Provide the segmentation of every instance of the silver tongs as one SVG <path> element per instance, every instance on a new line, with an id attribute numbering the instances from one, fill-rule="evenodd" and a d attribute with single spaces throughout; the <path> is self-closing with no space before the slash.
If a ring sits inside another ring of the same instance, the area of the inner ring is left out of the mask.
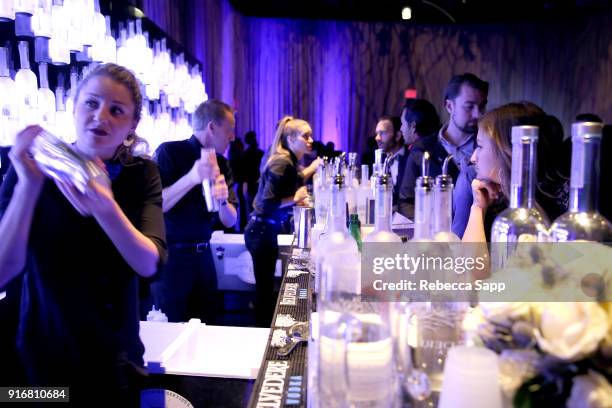
<path id="1" fill-rule="evenodd" d="M 71 184 L 83 194 L 87 191 L 89 181 L 93 179 L 100 179 L 109 186 L 111 184 L 105 170 L 92 160 L 79 152 L 71 145 L 63 141 L 45 130 L 42 130 L 34 139 L 30 151 L 42 172 L 49 177 L 56 180 Z"/>

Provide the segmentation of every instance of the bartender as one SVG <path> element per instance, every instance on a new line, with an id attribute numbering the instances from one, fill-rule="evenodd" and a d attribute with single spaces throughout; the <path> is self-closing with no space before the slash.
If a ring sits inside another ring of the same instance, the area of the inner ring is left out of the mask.
<path id="1" fill-rule="evenodd" d="M 233 227 L 237 217 L 236 207 L 237 201 L 232 189 L 233 179 L 231 169 L 223 154 L 234 137 L 235 120 L 232 109 L 225 103 L 215 100 L 209 100 L 198 106 L 193 117 L 194 134 L 190 139 L 163 143 L 156 151 L 155 158 L 159 167 L 163 189 L 163 204 L 169 252 L 168 262 L 157 281 L 152 284 L 153 301 L 168 317 L 170 322 L 181 322 L 196 317 L 209 324 L 218 324 L 222 314 L 222 297 L 218 291 L 216 272 L 209 243 L 213 229 L 219 222 L 226 227 Z M 209 212 L 202 192 L 202 182 L 209 179 L 215 180 L 211 196 L 220 203 L 218 212 Z M 202 148 L 214 148 L 217 162 L 202 154 Z"/>
<path id="2" fill-rule="evenodd" d="M 285 115 L 280 121 L 267 160 L 264 165 L 257 193 L 253 203 L 253 211 L 245 230 L 245 243 L 252 257 L 256 282 L 256 298 L 255 309 L 256 325 L 261 328 L 270 326 L 276 300 L 274 289 L 274 275 L 278 251 L 277 235 L 283 232 L 282 226 L 287 219 L 292 206 L 303 204 L 309 198 L 304 182 L 313 175 L 320 163 L 318 158 L 302 171 L 297 164 L 304 155 L 312 150 L 312 129 L 308 122 Z"/>

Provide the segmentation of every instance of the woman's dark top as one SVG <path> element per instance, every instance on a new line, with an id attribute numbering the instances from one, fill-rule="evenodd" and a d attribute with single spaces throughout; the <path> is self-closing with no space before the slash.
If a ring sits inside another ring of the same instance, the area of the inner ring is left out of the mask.
<path id="1" fill-rule="evenodd" d="M 284 221 L 291 210 L 291 207 L 280 208 L 282 199 L 293 196 L 299 187 L 303 186 L 303 179 L 302 175 L 298 170 L 298 159 L 291 151 L 288 155 L 275 154 L 270 161 L 265 167 L 261 176 L 258 191 L 253 203 L 253 210 L 252 215 L 272 220 Z"/>
<path id="2" fill-rule="evenodd" d="M 83 387 L 99 387 L 108 391 L 124 388 L 143 363 L 144 348 L 139 335 L 138 275 L 125 261 L 112 242 L 93 217 L 82 217 L 62 194 L 52 180 L 46 179 L 36 205 L 27 247 L 27 258 L 23 282 L 17 346 L 31 384 L 41 386 L 78 384 Z M 165 260 L 166 254 L 164 223 L 162 209 L 162 189 L 158 170 L 154 162 L 136 157 L 129 164 L 107 163 L 114 198 L 134 227 L 153 241 L 160 255 L 160 264 Z M 17 173 L 11 168 L 0 192 L 0 220 L 5 213 L 17 182 Z"/>

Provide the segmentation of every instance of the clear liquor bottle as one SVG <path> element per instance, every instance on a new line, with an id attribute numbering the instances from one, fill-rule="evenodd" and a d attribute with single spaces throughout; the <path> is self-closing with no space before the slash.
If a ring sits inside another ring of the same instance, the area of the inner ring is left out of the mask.
<path id="1" fill-rule="evenodd" d="M 369 203 L 370 196 L 371 192 L 369 176 L 369 165 L 361 165 L 361 181 L 357 193 L 357 208 L 359 219 L 363 225 L 367 223 L 367 210 Z"/>
<path id="2" fill-rule="evenodd" d="M 56 122 L 56 102 L 54 93 L 49 89 L 48 76 L 48 68 L 47 63 L 41 62 L 39 65 L 39 73 L 40 87 L 38 90 L 38 103 L 39 117 L 43 125 L 49 129 L 53 129 Z"/>
<path id="3" fill-rule="evenodd" d="M 391 174 L 385 173 L 378 176 L 375 200 L 375 224 L 374 231 L 365 237 L 364 242 L 401 242 L 401 238 L 391 230 L 392 202 L 393 184 Z"/>
<path id="4" fill-rule="evenodd" d="M 315 273 L 315 291 L 318 295 L 327 286 L 346 286 L 352 290 L 355 290 L 355 285 L 358 280 L 359 276 L 352 275 L 348 280 L 333 278 L 326 279 L 325 270 L 333 266 L 337 263 L 343 263 L 345 255 L 358 254 L 358 250 L 357 243 L 349 233 L 346 222 L 346 197 L 345 193 L 346 189 L 344 177 L 341 172 L 341 170 L 338 165 L 330 187 L 330 197 L 326 229 L 315 246 L 314 257 L 314 261 L 316 266 Z"/>
<path id="5" fill-rule="evenodd" d="M 434 240 L 438 242 L 459 242 L 460 240 L 458 236 L 452 232 L 452 199 L 454 186 L 452 178 L 448 173 L 448 166 L 453 155 L 449 155 L 443 162 L 442 170 L 442 174 L 436 177 L 434 188 L 433 228 Z"/>
<path id="6" fill-rule="evenodd" d="M 357 201 L 358 191 L 359 185 L 357 177 L 356 153 L 352 152 L 348 154 L 348 164 L 346 172 L 346 182 L 347 188 L 346 192 L 347 204 L 347 208 L 349 217 L 353 214 L 358 214 L 358 205 Z"/>
<path id="7" fill-rule="evenodd" d="M 9 146 L 14 144 L 15 135 L 19 128 L 19 107 L 17 101 L 9 95 L 16 95 L 17 91 L 15 82 L 10 78 L 10 74 L 8 66 L 8 49 L 4 47 L 0 47 L 0 95 L 4 95 L 0 100 L 0 146 Z"/>
<path id="8" fill-rule="evenodd" d="M 597 207 L 599 187 L 600 145 L 602 136 L 603 124 L 595 122 L 582 122 L 572 124 L 572 154 L 569 211 L 557 218 L 551 227 L 551 237 L 553 241 L 558 242 L 581 240 L 603 242 L 609 242 L 612 238 L 612 227 L 609 221 L 599 213 Z"/>
<path id="9" fill-rule="evenodd" d="M 505 244 L 497 244 L 492 247 L 492 258 L 493 266 L 497 268 L 503 267 L 507 258 L 514 250 L 518 242 L 548 242 L 548 230 L 550 223 L 546 215 L 536 207 L 535 195 L 536 183 L 538 127 L 534 126 L 512 126 L 512 151 L 511 190 L 510 203 L 509 207 L 497 216 L 493 224 L 491 234 L 491 241 Z"/>
<path id="10" fill-rule="evenodd" d="M 38 123 L 38 89 L 37 78 L 30 68 L 28 43 L 25 41 L 20 41 L 18 45 L 20 60 L 20 68 L 15 77 L 15 83 L 19 97 L 19 113 L 20 127 L 24 128 L 29 125 Z"/>
<path id="11" fill-rule="evenodd" d="M 432 230 L 433 226 L 433 195 L 434 179 L 429 176 L 429 162 L 430 156 L 429 152 L 425 152 L 422 161 L 422 176 L 417 178 L 415 188 L 415 210 L 414 231 L 413 240 L 423 240 L 427 241 L 432 240 L 433 236 Z"/>

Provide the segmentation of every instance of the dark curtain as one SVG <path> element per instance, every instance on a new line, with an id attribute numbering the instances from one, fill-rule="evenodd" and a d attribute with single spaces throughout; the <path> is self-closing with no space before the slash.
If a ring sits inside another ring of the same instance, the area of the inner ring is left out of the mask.
<path id="1" fill-rule="evenodd" d="M 367 136 L 373 134 L 377 117 L 384 114 L 399 114 L 403 100 L 403 90 L 408 87 L 416 88 L 419 96 L 430 100 L 437 106 L 443 120 L 448 119 L 441 100 L 447 80 L 454 74 L 470 71 L 490 82 L 489 109 L 512 100 L 531 100 L 561 120 L 567 132 L 574 115 L 583 112 L 597 113 L 610 123 L 612 116 L 612 18 L 610 14 L 553 23 L 530 23 L 499 25 L 444 25 L 428 26 L 399 23 L 378 23 L 257 18 L 242 16 L 225 0 L 186 0 L 176 1 L 144 0 L 144 12 L 170 32 L 183 32 L 185 46 L 204 64 L 204 76 L 209 96 L 223 100 L 237 108 L 237 133 L 240 137 L 251 128 L 257 132 L 261 146 L 267 147 L 272 139 L 277 121 L 286 113 L 306 119 L 312 124 L 315 137 L 325 142 L 332 140 L 341 150 L 362 151 Z M 178 10 L 186 10 L 182 21 L 175 24 Z"/>

